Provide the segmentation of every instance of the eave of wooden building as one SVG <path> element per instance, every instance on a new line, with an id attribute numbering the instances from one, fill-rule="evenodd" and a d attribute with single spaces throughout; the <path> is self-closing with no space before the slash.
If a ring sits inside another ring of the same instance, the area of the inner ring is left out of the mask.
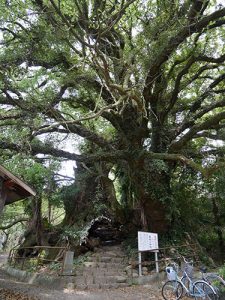
<path id="1" fill-rule="evenodd" d="M 14 175 L 9 171 L 2 166 L 0 164 L 0 178 L 2 181 L 2 188 L 4 189 L 5 197 L 5 205 L 10 204 L 19 200 L 25 199 L 26 198 L 30 196 L 35 196 L 36 192 L 30 187 L 20 179 Z"/>

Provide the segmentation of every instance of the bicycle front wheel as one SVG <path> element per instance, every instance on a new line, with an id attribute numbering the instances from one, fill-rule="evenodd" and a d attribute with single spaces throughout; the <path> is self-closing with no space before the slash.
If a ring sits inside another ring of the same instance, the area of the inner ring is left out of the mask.
<path id="1" fill-rule="evenodd" d="M 206 300 L 216 300 L 218 299 L 216 294 L 212 287 L 207 283 L 203 281 L 198 281 L 194 283 L 193 288 L 193 296 L 194 296 L 196 300 L 201 300 L 199 299 Z"/>
<path id="2" fill-rule="evenodd" d="M 163 285 L 162 290 L 162 295 L 165 300 L 177 300 L 181 298 L 183 293 L 183 289 L 182 285 L 179 281 L 173 280 L 169 281 L 168 281 Z"/>

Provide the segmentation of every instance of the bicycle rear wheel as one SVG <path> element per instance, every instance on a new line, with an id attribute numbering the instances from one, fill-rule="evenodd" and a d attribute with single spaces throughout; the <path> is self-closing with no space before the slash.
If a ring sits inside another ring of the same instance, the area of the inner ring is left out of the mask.
<path id="1" fill-rule="evenodd" d="M 212 286 L 213 286 L 214 289 L 219 298 L 220 295 L 225 292 L 225 283 L 224 279 L 219 276 L 220 275 L 214 274 L 208 274 L 204 279 Z"/>
<path id="2" fill-rule="evenodd" d="M 179 281 L 173 280 L 169 281 L 168 281 L 163 285 L 162 290 L 162 295 L 165 300 L 177 300 L 181 298 L 183 293 L 183 289 L 182 285 Z"/>
<path id="3" fill-rule="evenodd" d="M 204 281 L 198 281 L 194 283 L 193 288 L 193 296 L 194 296 L 196 300 L 201 300 L 199 299 L 206 300 L 217 300 L 218 298 L 211 286 L 206 282 Z"/>

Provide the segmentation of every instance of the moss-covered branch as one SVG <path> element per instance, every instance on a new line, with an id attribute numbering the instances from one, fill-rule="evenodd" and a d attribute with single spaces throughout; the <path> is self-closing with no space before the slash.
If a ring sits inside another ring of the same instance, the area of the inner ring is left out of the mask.
<path id="1" fill-rule="evenodd" d="M 0 230 L 5 230 L 10 228 L 17 224 L 22 222 L 26 222 L 30 220 L 27 218 L 21 218 L 19 219 L 18 219 L 13 222 L 9 224 L 4 226 L 0 226 Z"/>

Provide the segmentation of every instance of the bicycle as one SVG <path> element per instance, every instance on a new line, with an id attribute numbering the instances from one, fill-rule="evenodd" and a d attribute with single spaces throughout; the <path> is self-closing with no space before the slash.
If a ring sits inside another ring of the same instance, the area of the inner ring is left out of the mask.
<path id="1" fill-rule="evenodd" d="M 213 286 L 214 289 L 219 299 L 220 294 L 221 295 L 222 294 L 220 293 L 225 291 L 225 281 L 219 274 L 215 273 L 207 273 L 207 271 L 206 267 L 201 267 L 200 270 L 202 276 L 202 280 L 204 280 L 212 286 Z"/>
<path id="2" fill-rule="evenodd" d="M 200 267 L 199 269 L 201 273 L 201 280 L 203 280 L 207 282 L 210 286 L 212 286 L 217 296 L 217 299 L 219 299 L 221 292 L 225 290 L 225 280 L 219 275 L 215 273 L 206 273 L 207 271 L 206 267 Z M 186 268 L 193 268 L 193 260 L 189 261 L 184 257 L 182 255 L 183 260 L 185 263 Z"/>
<path id="3" fill-rule="evenodd" d="M 175 262 L 170 266 L 166 267 L 166 271 L 168 279 L 168 281 L 163 285 L 162 290 L 162 295 L 165 300 L 177 300 L 181 298 L 184 294 L 195 299 L 210 300 L 216 300 L 217 296 L 213 288 L 210 284 L 203 280 L 199 280 L 193 281 L 191 277 L 189 276 L 189 272 L 186 265 L 182 277 L 178 277 L 178 266 Z"/>

